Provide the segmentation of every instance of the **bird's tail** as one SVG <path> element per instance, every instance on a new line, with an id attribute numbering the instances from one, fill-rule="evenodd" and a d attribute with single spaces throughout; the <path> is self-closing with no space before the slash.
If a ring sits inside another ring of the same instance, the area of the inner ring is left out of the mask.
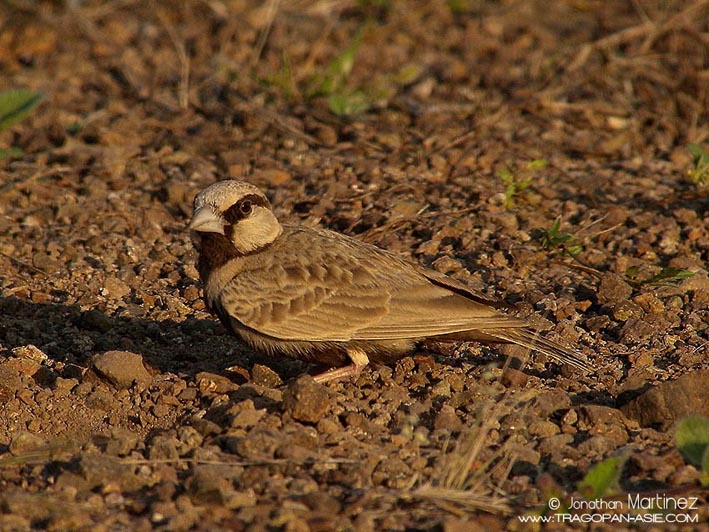
<path id="1" fill-rule="evenodd" d="M 540 352 L 546 355 L 550 358 L 560 363 L 572 366 L 588 374 L 593 368 L 586 358 L 580 352 L 568 349 L 555 342 L 542 337 L 538 332 L 524 328 L 507 329 L 486 329 L 485 333 L 502 341 L 519 345 L 526 348 Z"/>

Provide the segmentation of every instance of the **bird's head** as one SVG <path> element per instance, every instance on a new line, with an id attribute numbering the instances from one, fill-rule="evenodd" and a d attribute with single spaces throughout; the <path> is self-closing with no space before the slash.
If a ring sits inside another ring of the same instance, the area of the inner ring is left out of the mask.
<path id="1" fill-rule="evenodd" d="M 272 243 L 282 233 L 282 228 L 272 211 L 270 203 L 264 194 L 256 187 L 248 183 L 232 180 L 225 180 L 213 184 L 198 193 L 194 201 L 194 212 L 188 228 L 201 236 L 209 233 L 223 235 L 234 247 L 238 254 L 251 253 Z"/>

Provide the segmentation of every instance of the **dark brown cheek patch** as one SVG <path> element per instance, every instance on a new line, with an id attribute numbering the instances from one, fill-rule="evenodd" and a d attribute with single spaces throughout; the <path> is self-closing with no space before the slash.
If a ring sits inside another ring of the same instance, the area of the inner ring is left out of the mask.
<path id="1" fill-rule="evenodd" d="M 203 281 L 205 281 L 211 271 L 225 264 L 233 258 L 239 256 L 236 250 L 226 236 L 215 233 L 205 233 L 201 235 L 201 246 L 198 264 L 198 270 Z"/>
<path id="2" fill-rule="evenodd" d="M 235 227 L 233 223 L 229 223 L 231 224 L 225 226 L 224 229 L 224 235 L 229 242 L 233 242 L 233 236 Z"/>
<path id="3" fill-rule="evenodd" d="M 241 205 L 245 202 L 250 202 L 254 206 L 262 206 L 270 208 L 270 205 L 268 201 L 265 197 L 255 194 L 248 194 L 242 198 L 229 208 L 224 214 L 225 220 L 231 224 L 234 224 L 249 215 L 245 215 L 241 210 Z"/>

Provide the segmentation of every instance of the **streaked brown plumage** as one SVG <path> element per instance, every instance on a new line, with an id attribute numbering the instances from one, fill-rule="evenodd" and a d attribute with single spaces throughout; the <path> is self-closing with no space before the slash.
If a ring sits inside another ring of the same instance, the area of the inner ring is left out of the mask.
<path id="1" fill-rule="evenodd" d="M 195 211 L 189 227 L 198 237 L 196 241 L 200 253 L 198 267 L 203 284 L 206 304 L 228 328 L 257 350 L 325 364 L 335 368 L 319 377 L 324 381 L 356 373 L 369 362 L 390 363 L 411 352 L 420 341 L 430 338 L 441 341 L 479 341 L 489 343 L 512 343 L 542 352 L 557 361 L 587 371 L 589 366 L 582 356 L 540 336 L 523 320 L 504 314 L 497 303 L 479 297 L 463 284 L 440 273 L 417 266 L 387 251 L 332 231 L 278 223 L 263 192 L 251 184 L 234 181 L 220 181 L 203 190 L 195 197 Z"/>

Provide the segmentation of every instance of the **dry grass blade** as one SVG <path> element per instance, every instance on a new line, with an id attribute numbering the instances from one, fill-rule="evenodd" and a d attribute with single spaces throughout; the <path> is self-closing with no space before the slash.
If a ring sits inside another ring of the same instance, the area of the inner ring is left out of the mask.
<path id="1" fill-rule="evenodd" d="M 431 501 L 446 511 L 457 513 L 454 509 L 459 508 L 467 512 L 476 511 L 483 511 L 495 514 L 510 514 L 514 511 L 504 496 L 490 495 L 493 490 L 485 485 L 492 485 L 492 475 L 498 468 L 503 467 L 505 472 L 502 476 L 497 476 L 499 483 L 508 477 L 514 458 L 513 454 L 507 452 L 504 445 L 489 460 L 481 460 L 482 450 L 488 445 L 490 432 L 498 421 L 510 409 L 509 400 L 514 399 L 515 403 L 526 402 L 536 394 L 532 391 L 527 391 L 512 398 L 506 392 L 501 399 L 498 398 L 490 408 L 481 409 L 477 425 L 463 436 L 456 449 L 447 454 L 444 458 L 438 479 L 424 484 L 412 492 L 412 496 Z M 501 492 L 498 487 L 495 491 Z"/>
<path id="2" fill-rule="evenodd" d="M 170 21 L 167 15 L 162 11 L 157 8 L 156 14 L 164 28 L 169 38 L 173 45 L 178 56 L 180 67 L 180 79 L 178 93 L 179 106 L 183 109 L 187 109 L 189 105 L 190 69 L 190 58 L 187 52 L 184 40 L 180 38 L 174 26 Z"/>
<path id="3" fill-rule="evenodd" d="M 229 459 L 221 460 L 207 460 L 181 457 L 183 458 L 157 459 L 122 459 L 120 463 L 131 465 L 180 464 L 189 464 L 227 466 L 238 467 L 282 465 L 288 466 L 291 465 L 306 465 L 317 464 L 326 465 L 357 464 L 358 460 L 348 459 L 329 458 L 323 459 L 312 458 L 296 459 L 279 459 L 241 460 L 233 460 Z"/>
<path id="4" fill-rule="evenodd" d="M 47 462 L 56 460 L 62 455 L 66 453 L 70 453 L 75 451 L 75 447 L 67 443 L 58 443 L 60 444 L 46 446 L 40 449 L 32 450 L 15 455 L 11 455 L 0 457 L 0 469 L 18 466 L 42 464 Z"/>
<path id="5" fill-rule="evenodd" d="M 624 29 L 583 46 L 575 57 L 569 64 L 567 68 L 567 72 L 574 72 L 580 69 L 585 65 L 593 51 L 617 47 L 628 42 L 644 37 L 640 50 L 640 55 L 648 53 L 654 42 L 662 35 L 672 30 L 681 29 L 689 24 L 689 21 L 700 20 L 704 11 L 709 8 L 709 0 L 696 0 L 681 11 L 675 14 L 663 23 L 652 22 L 648 19 L 647 15 L 643 13 L 644 20 L 641 24 Z"/>
<path id="6" fill-rule="evenodd" d="M 418 498 L 428 500 L 444 509 L 457 513 L 445 503 L 449 503 L 457 506 L 469 511 L 484 511 L 489 513 L 509 515 L 514 512 L 511 507 L 502 497 L 485 495 L 466 490 L 438 487 L 427 484 L 415 490 L 412 494 Z"/>
<path id="7" fill-rule="evenodd" d="M 266 21 L 264 26 L 259 35 L 253 50 L 252 60 L 251 58 L 252 65 L 256 64 L 260 59 L 269 36 L 279 9 L 280 0 L 269 0 L 265 6 L 266 12 L 265 19 Z"/>
<path id="8" fill-rule="evenodd" d="M 448 454 L 445 458 L 441 476 L 440 485 L 450 490 L 464 490 L 471 487 L 471 483 L 478 475 L 474 468 L 480 454 L 487 440 L 488 435 L 498 417 L 499 412 L 492 411 L 490 415 L 481 420 L 479 426 L 473 429 L 469 435 L 459 443 L 459 449 Z"/>

